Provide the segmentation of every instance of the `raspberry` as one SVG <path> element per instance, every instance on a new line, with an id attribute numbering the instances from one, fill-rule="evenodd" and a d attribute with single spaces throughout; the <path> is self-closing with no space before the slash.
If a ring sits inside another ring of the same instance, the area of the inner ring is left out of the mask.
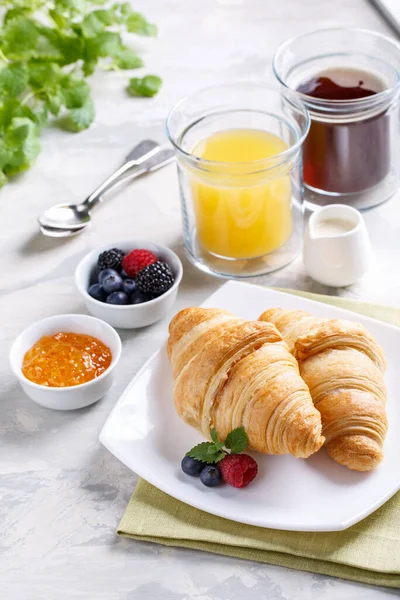
<path id="1" fill-rule="evenodd" d="M 135 278 L 139 272 L 147 266 L 154 263 L 158 260 L 156 256 L 151 252 L 147 250 L 143 249 L 135 249 L 128 253 L 124 258 L 122 262 L 122 267 L 129 277 Z"/>
<path id="2" fill-rule="evenodd" d="M 227 454 L 218 464 L 224 481 L 233 487 L 240 488 L 247 486 L 255 477 L 258 471 L 258 467 L 256 461 L 251 456 L 244 454 Z"/>

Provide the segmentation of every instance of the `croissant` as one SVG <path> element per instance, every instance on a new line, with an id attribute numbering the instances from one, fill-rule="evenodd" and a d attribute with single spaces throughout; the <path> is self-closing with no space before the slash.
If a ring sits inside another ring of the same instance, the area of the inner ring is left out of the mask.
<path id="1" fill-rule="evenodd" d="M 174 382 L 174 399 L 176 411 L 183 420 L 199 430 L 208 439 L 211 429 L 215 427 L 221 440 L 225 440 L 229 432 L 237 427 L 244 426 L 251 448 L 266 454 L 291 454 L 297 457 L 308 457 L 324 444 L 320 415 L 313 405 L 309 390 L 299 374 L 297 362 L 289 352 L 286 344 L 273 324 L 256 321 L 247 321 L 237 318 L 228 312 L 216 309 L 188 308 L 178 313 L 170 323 L 167 350 L 173 370 Z"/>
<path id="2" fill-rule="evenodd" d="M 321 414 L 323 429 L 328 454 L 338 463 L 356 471 L 368 471 L 374 469 L 381 461 L 383 457 L 382 449 L 387 429 L 387 419 L 385 410 L 386 394 L 384 379 L 385 361 L 383 351 L 369 332 L 360 324 L 343 320 L 331 320 L 314 317 L 304 311 L 275 308 L 262 313 L 260 320 L 274 323 L 287 342 L 290 352 L 298 359 L 301 375 L 308 386 L 315 405 Z"/>

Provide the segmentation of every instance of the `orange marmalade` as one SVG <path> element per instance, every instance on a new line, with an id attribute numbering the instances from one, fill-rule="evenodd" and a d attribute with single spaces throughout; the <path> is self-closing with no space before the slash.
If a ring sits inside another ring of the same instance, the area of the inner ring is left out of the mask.
<path id="1" fill-rule="evenodd" d="M 112 357 L 110 349 L 99 340 L 94 337 L 83 334 L 59 332 L 51 336 L 43 336 L 25 354 L 22 366 L 22 371 L 26 378 L 35 383 L 51 387 L 64 387 L 75 386 L 92 380 L 102 374 L 111 365 Z"/>

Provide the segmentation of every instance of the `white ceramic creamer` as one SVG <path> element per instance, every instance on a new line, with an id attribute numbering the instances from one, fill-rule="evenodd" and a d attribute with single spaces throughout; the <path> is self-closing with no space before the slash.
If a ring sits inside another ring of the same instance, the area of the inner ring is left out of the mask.
<path id="1" fill-rule="evenodd" d="M 351 285 L 365 275 L 369 268 L 371 260 L 371 244 L 365 223 L 361 213 L 352 207 L 339 204 L 324 207 L 312 214 L 307 225 L 304 242 L 303 255 L 304 266 L 307 272 L 312 278 L 321 283 L 330 286 L 339 287 Z"/>

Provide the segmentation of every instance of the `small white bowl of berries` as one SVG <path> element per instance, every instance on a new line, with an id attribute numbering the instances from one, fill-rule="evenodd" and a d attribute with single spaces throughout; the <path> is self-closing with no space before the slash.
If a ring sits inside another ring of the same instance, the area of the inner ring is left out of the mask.
<path id="1" fill-rule="evenodd" d="M 139 240 L 135 242 L 121 242 L 116 245 L 108 245 L 92 252 L 85 256 L 78 265 L 75 274 L 75 281 L 77 289 L 84 301 L 88 310 L 92 315 L 105 321 L 114 327 L 126 329 L 144 327 L 161 319 L 169 312 L 175 302 L 182 275 L 182 263 L 174 252 L 166 247 L 145 241 Z"/>

